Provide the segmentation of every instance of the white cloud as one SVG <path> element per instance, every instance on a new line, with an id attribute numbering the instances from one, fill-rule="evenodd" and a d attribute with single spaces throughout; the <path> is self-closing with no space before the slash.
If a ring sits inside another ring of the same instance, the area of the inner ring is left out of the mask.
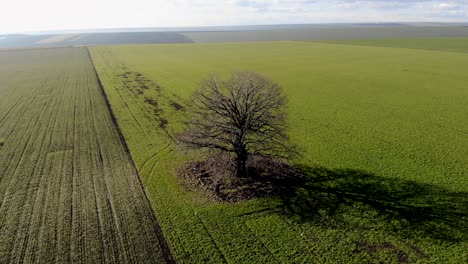
<path id="1" fill-rule="evenodd" d="M 453 2 L 445 2 L 441 3 L 438 3 L 434 5 L 434 8 L 440 10 L 444 10 L 455 9 L 460 7 L 459 5 Z"/>
<path id="2" fill-rule="evenodd" d="M 74 0 L 67 1 L 60 0 L 17 0 L 3 2 L 0 17 L 0 32 L 12 32 L 48 30 L 122 27 L 149 27 L 231 25 L 263 24 L 302 23 L 359 22 L 393 22 L 416 21 L 468 21 L 468 5 L 466 0 L 441 1 L 429 0 L 228 0 L 224 1 L 208 0 Z"/>

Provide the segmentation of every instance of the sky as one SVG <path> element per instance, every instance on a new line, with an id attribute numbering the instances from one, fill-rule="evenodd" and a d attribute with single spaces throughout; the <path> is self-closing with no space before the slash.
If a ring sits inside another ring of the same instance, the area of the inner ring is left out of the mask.
<path id="1" fill-rule="evenodd" d="M 0 12 L 0 33 L 14 33 L 40 31 L 74 29 L 115 28 L 142 27 L 173 27 L 208 26 L 282 24 L 373 22 L 468 22 L 468 0 L 437 1 L 433 0 L 285 0 L 228 0 L 224 1 L 214 0 L 2 0 Z"/>

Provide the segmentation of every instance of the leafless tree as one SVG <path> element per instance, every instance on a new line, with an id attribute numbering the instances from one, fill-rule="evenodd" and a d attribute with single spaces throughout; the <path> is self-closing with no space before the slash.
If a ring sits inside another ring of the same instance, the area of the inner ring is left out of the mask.
<path id="1" fill-rule="evenodd" d="M 275 83 L 261 75 L 253 72 L 240 72 L 232 74 L 230 80 L 221 80 L 213 75 L 202 82 L 199 89 L 194 95 L 193 99 L 194 107 L 192 120 L 187 123 L 187 129 L 177 137 L 179 141 L 192 148 L 203 148 L 216 149 L 226 152 L 235 154 L 237 169 L 236 173 L 238 177 L 248 176 L 246 163 L 250 155 L 261 155 L 279 157 L 287 157 L 293 149 L 290 144 L 286 132 L 287 128 L 286 119 L 286 99 L 279 84 Z"/>

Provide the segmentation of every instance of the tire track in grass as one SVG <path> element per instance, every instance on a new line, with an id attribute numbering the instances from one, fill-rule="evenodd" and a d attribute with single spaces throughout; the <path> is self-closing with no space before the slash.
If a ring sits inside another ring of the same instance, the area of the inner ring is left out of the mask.
<path id="1" fill-rule="evenodd" d="M 17 164 L 16 165 L 12 174 L 16 176 L 21 168 L 20 164 L 22 164 L 26 158 L 28 149 L 29 143 L 33 135 L 32 130 L 28 137 L 27 138 L 23 148 L 22 149 L 21 154 L 18 156 L 20 157 Z M 0 206 L 0 212 L 2 212 L 4 208 L 6 202 L 5 198 L 9 196 L 10 195 L 9 193 L 11 189 L 12 184 L 16 182 L 18 177 L 11 177 L 10 181 L 6 189 L 2 203 Z M 37 125 L 39 121 L 39 117 L 34 123 L 32 127 L 33 132 L 35 130 L 34 129 Z M 40 113 L 42 114 L 43 111 L 45 107 L 45 104 L 41 109 Z M 0 226 L 0 230 L 1 232 L 1 228 L 4 226 Z M 4 171 L 7 172 L 8 168 Z M 15 163 L 11 163 L 12 165 Z M 1 220 L 0 218 L 0 222 L 1 224 Z"/>
<path id="2" fill-rule="evenodd" d="M 98 251 L 101 255 L 101 261 L 105 262 L 109 262 L 108 249 L 105 241 L 103 231 L 104 221 L 102 215 L 100 204 L 98 200 L 99 195 L 97 183 L 98 171 L 103 176 L 102 165 L 102 158 L 100 150 L 99 142 L 97 138 L 97 131 L 96 127 L 94 123 L 94 115 L 95 111 L 93 108 L 93 103 L 91 97 L 87 97 L 86 100 L 89 110 L 86 115 L 88 120 L 90 129 L 93 133 L 95 140 L 90 139 L 89 141 L 91 144 L 88 146 L 91 164 L 90 169 L 91 169 L 90 176 L 90 180 L 92 187 L 92 193 L 94 205 L 96 209 L 95 212 L 97 227 L 96 227 L 100 244 L 101 249 Z M 87 87 L 88 92 L 85 94 L 90 95 L 90 86 Z M 98 153 L 97 158 L 94 149 L 95 148 Z M 125 256 L 126 252 L 122 255 Z M 93 140 L 95 144 L 92 144 Z M 86 75 L 87 79 L 89 77 Z"/>
<path id="3" fill-rule="evenodd" d="M 28 174 L 28 171 L 35 167 L 37 163 L 28 166 L 26 160 L 29 160 L 34 157 L 35 152 L 31 149 L 34 142 L 30 143 L 34 133 L 40 125 L 41 118 L 44 118 L 44 112 L 47 105 L 41 101 L 37 103 L 38 107 L 42 105 L 41 111 L 39 111 L 39 117 L 33 122 L 29 123 L 33 125 L 28 127 L 27 133 L 23 134 L 25 138 L 26 142 L 23 149 L 18 153 L 21 153 L 15 167 L 9 167 L 12 169 L 9 183 L 7 186 L 0 210 L 4 218 L 0 218 L 1 223 L 6 223 L 0 225 L 0 233 L 5 241 L 11 240 L 11 242 L 7 244 L 5 250 L 9 252 L 13 251 L 17 244 L 15 243 L 19 228 L 16 223 L 13 231 L 8 221 L 10 221 L 17 218 L 24 219 L 24 210 L 15 210 L 15 208 L 23 208 L 28 197 L 26 194 L 28 191 L 30 183 L 33 179 L 33 177 L 23 177 L 24 173 Z M 14 187 L 21 186 L 23 182 L 27 187 L 23 190 L 18 192 L 18 190 L 12 190 L 12 186 Z M 10 259 L 12 254 L 10 253 L 6 256 Z M 10 197 L 8 204 L 6 200 Z M 35 118 L 30 118 L 32 122 Z M 9 171 L 5 171 L 7 176 Z M 14 166 L 15 163 L 10 163 Z"/>
<path id="4" fill-rule="evenodd" d="M 140 131 L 145 135 L 146 139 L 147 142 L 150 143 L 149 136 L 146 131 L 143 127 L 139 120 L 137 119 L 135 114 L 130 108 L 124 99 L 124 98 L 120 90 L 118 89 L 116 89 L 116 91 L 124 105 L 126 109 L 130 114 L 138 126 Z M 134 101 L 134 106 L 136 106 L 139 104 Z"/>
<path id="5" fill-rule="evenodd" d="M 160 154 L 167 149 L 173 144 L 171 143 L 169 143 L 161 149 L 156 151 L 154 151 L 156 152 L 152 155 L 142 163 L 141 167 L 137 170 L 140 171 L 142 171 L 147 164 L 149 164 L 149 162 L 158 157 L 158 154 Z M 154 163 L 150 170 L 153 171 L 155 165 Z"/>
<path id="6" fill-rule="evenodd" d="M 118 252 L 122 251 L 126 253 L 122 255 L 123 259 L 118 260 L 127 263 L 129 262 L 127 256 L 128 253 L 126 249 L 123 245 L 124 238 L 122 236 L 122 232 L 119 227 L 118 221 L 118 217 L 116 217 L 115 209 L 112 201 L 111 194 L 109 191 L 104 163 L 103 159 L 102 148 L 97 136 L 95 144 L 97 146 L 98 158 L 98 169 L 103 179 L 102 180 L 103 188 L 105 192 L 105 199 L 104 203 L 106 207 L 110 213 L 112 222 L 108 225 L 111 233 L 110 237 L 117 237 L 120 242 L 116 245 L 112 245 L 113 250 L 112 251 L 113 255 L 112 257 L 115 262 L 115 258 L 119 256 Z M 98 135 L 96 115 L 92 114 L 93 124 L 91 125 L 95 134 Z M 98 198 L 99 196 L 98 192 L 96 192 L 96 184 L 93 176 L 93 182 L 95 193 L 95 201 L 97 206 L 99 206 Z M 90 104 L 92 109 L 91 113 L 99 112 L 93 107 L 94 105 L 90 97 Z M 104 221 L 98 213 L 99 220 L 102 222 L 99 226 L 103 226 L 105 225 Z M 104 236 L 102 236 L 102 243 L 104 249 L 105 247 Z M 115 247 L 120 247 L 120 249 L 115 249 Z M 102 210 L 99 208 L 98 212 Z"/>
<path id="7" fill-rule="evenodd" d="M 47 153 L 42 160 L 40 165 L 40 169 L 36 170 L 41 177 L 36 184 L 35 188 L 36 190 L 33 196 L 34 204 L 32 208 L 32 213 L 30 214 L 29 229 L 21 249 L 20 259 L 26 259 L 26 263 L 27 261 L 34 262 L 34 255 L 36 252 L 36 250 L 30 249 L 35 247 L 36 241 L 38 236 L 33 233 L 35 232 L 39 232 L 38 229 L 40 230 L 40 225 L 33 223 L 39 221 L 45 213 L 42 211 L 46 209 L 44 200 L 47 199 L 45 195 L 40 196 L 46 189 L 45 187 L 41 188 L 41 187 L 48 183 L 44 180 L 47 176 L 45 172 L 47 161 Z M 55 98 L 51 117 L 46 127 L 52 127 L 51 133 L 47 134 L 48 140 L 44 147 L 45 152 L 48 153 L 54 136 L 58 132 L 55 128 L 59 119 L 58 116 L 58 111 L 63 101 Z M 57 89 L 57 85 L 51 88 L 49 96 Z M 29 242 L 31 238 L 34 242 Z M 32 259 L 27 259 L 30 255 Z M 42 198 L 42 202 L 38 201 Z M 28 248 L 29 250 L 29 254 L 27 254 Z M 63 89 L 61 89 L 63 95 Z M 61 86 L 61 83 L 58 85 Z M 57 78 L 58 80 L 61 78 Z"/>
<path id="8" fill-rule="evenodd" d="M 172 211 L 178 216 L 172 216 L 164 215 L 163 221 L 166 227 L 171 228 L 168 222 L 174 222 L 172 229 L 167 231 L 167 233 L 174 249 L 178 261 L 187 262 L 196 260 L 201 261 L 211 261 L 216 260 L 220 262 L 227 262 L 225 256 L 219 251 L 219 247 L 215 245 L 198 217 L 194 216 L 194 212 L 193 208 L 184 206 L 177 201 L 173 204 L 161 204 L 161 201 L 155 201 L 154 199 L 164 199 L 160 195 L 164 195 L 165 187 L 171 188 L 164 183 L 162 184 L 166 187 L 159 186 L 162 191 L 156 195 L 152 195 L 152 205 L 156 212 L 163 211 Z M 133 104 L 140 104 L 137 110 L 133 109 L 138 113 L 138 117 L 150 122 L 142 123 L 147 127 L 155 126 L 152 133 L 156 131 L 159 137 L 166 139 L 166 135 L 156 123 L 154 118 L 147 113 L 149 111 L 153 112 L 153 108 L 148 107 L 142 98 L 136 100 L 131 92 L 124 89 L 119 89 L 118 78 L 113 77 L 120 72 L 120 68 L 113 68 L 111 64 L 107 66 L 113 70 L 106 70 L 100 69 L 101 77 L 110 79 L 104 79 L 110 90 L 105 87 L 106 91 L 112 96 L 109 98 L 119 110 L 117 117 L 123 117 L 119 114 L 129 114 L 119 121 L 127 122 L 129 119 L 131 124 L 132 117 L 129 112 L 125 112 L 127 105 L 133 107 Z M 156 145 L 158 149 L 165 148 L 157 154 L 155 158 L 144 164 L 143 171 L 138 171 L 148 179 L 154 178 L 159 176 L 157 172 L 160 162 L 151 162 L 157 159 L 164 160 L 164 157 L 173 149 L 168 146 L 167 150 L 162 142 L 154 141 L 154 133 L 151 142 L 152 146 Z M 139 166 L 155 153 L 153 149 L 149 154 L 142 151 L 137 151 L 131 153 L 139 160 Z M 141 137 L 138 142 L 128 142 L 131 147 L 138 150 L 148 148 Z M 96 62 L 102 63 L 108 61 L 104 58 L 100 57 L 96 54 Z M 123 132 L 132 133 L 137 129 L 132 128 L 130 132 L 128 130 Z M 149 189 L 154 187 L 151 184 L 145 186 Z M 150 132 L 148 128 L 144 130 Z M 112 71 L 118 71 L 111 74 Z M 161 180 L 166 181 L 163 177 Z M 193 250 L 195 246 L 197 249 Z"/>
<path id="9" fill-rule="evenodd" d="M 113 125 L 115 128 L 127 159 L 131 164 L 132 169 L 137 180 L 138 181 L 140 190 L 143 192 L 145 201 L 146 202 L 145 206 L 150 213 L 151 220 L 154 230 L 157 235 L 158 240 L 161 248 L 162 254 L 163 259 L 168 263 L 175 263 L 171 253 L 168 245 L 164 238 L 163 233 L 152 208 L 150 205 L 150 202 L 147 196 L 139 175 L 137 171 L 124 137 L 114 114 L 111 107 L 101 81 L 97 73 L 92 57 L 88 48 L 86 50 L 94 71 L 103 100 L 104 99 L 107 110 Z"/>
<path id="10" fill-rule="evenodd" d="M 139 129 L 144 135 L 148 144 L 151 145 L 151 141 L 149 136 L 146 130 L 137 118 L 134 112 L 128 105 L 122 94 L 121 89 L 115 89 L 115 90 L 119 97 L 126 110 L 131 114 L 132 118 L 136 123 L 138 125 Z M 126 82 L 120 78 L 112 78 L 110 77 L 108 72 L 104 72 L 104 73 L 107 77 L 109 79 L 113 80 L 114 84 L 116 82 L 120 83 L 119 84 L 115 86 L 128 88 Z M 140 105 L 137 100 L 136 100 L 132 97 L 130 97 L 132 101 L 132 106 L 136 107 L 140 110 L 141 114 L 146 112 L 141 110 L 143 109 Z M 123 70 L 128 70 L 125 66 L 121 66 Z M 156 129 L 157 131 L 157 127 L 156 125 Z M 145 151 L 149 152 L 148 150 Z"/>
<path id="11" fill-rule="evenodd" d="M 16 197 L 18 198 L 15 200 L 22 199 L 21 197 L 24 197 L 24 202 L 27 206 L 29 203 L 27 202 L 31 199 L 27 199 L 31 197 L 31 195 L 29 195 L 21 194 L 19 197 L 17 192 L 15 196 Z M 28 178 L 30 179 L 27 183 L 27 189 L 30 189 L 30 185 L 34 180 L 35 179 L 34 175 L 30 175 L 33 176 Z M 37 194 L 38 188 L 36 185 L 31 191 Z M 25 210 L 23 210 L 23 215 L 22 219 L 25 219 L 24 221 L 28 221 L 25 218 L 27 215 L 27 213 L 25 217 Z M 37 161 L 32 167 L 36 168 L 40 162 L 41 161 Z M 25 236 L 25 239 L 27 242 L 28 238 L 28 232 Z M 19 228 L 18 227 L 15 231 L 16 234 L 18 234 L 18 230 Z M 26 148 L 29 147 L 29 140 L 26 146 Z M 32 134 L 34 132 L 37 127 L 36 125 L 36 128 L 32 130 Z M 42 141 L 40 144 L 41 148 L 43 147 Z M 43 115 L 43 110 L 41 113 L 41 118 Z M 49 120 L 49 122 L 52 122 L 53 118 Z M 48 104 L 46 103 L 45 102 L 44 107 Z M 38 122 L 41 120 L 39 119 L 36 121 Z M 10 205 L 10 207 L 15 207 Z M 21 248 L 17 250 L 21 250 Z M 18 243 L 15 244 L 18 245 Z M 39 174 L 40 176 L 40 171 Z M 19 202 L 22 200 L 18 201 Z"/>
<path id="12" fill-rule="evenodd" d="M 52 240 L 54 243 L 44 243 L 40 240 L 37 249 L 39 252 L 38 262 L 51 263 L 60 260 L 54 255 L 50 254 L 46 254 L 46 252 L 53 252 L 59 242 L 59 236 L 58 229 L 60 225 L 60 222 L 63 217 L 59 217 L 57 221 L 54 221 L 54 215 L 61 215 L 61 198 L 63 195 L 63 190 L 62 186 L 64 183 L 62 173 L 60 173 L 66 165 L 67 155 L 73 150 L 67 150 L 55 153 L 49 151 L 48 155 L 50 160 L 49 181 L 51 186 L 48 191 L 47 197 L 52 197 L 47 200 L 47 204 L 50 208 L 48 213 L 44 215 L 43 222 L 39 237 L 46 237 L 47 241 Z M 59 142 L 68 138 L 67 122 L 58 122 L 56 125 L 55 130 L 60 131 L 63 136 L 54 138 L 53 146 L 60 145 Z M 64 113 L 65 118 L 69 118 L 69 104 L 62 103 L 60 111 Z M 65 98 L 74 98 L 74 94 L 69 92 L 67 93 L 63 92 L 61 100 L 65 103 Z M 72 87 L 73 83 L 71 77 L 67 76 L 65 87 Z M 53 181 L 57 177 L 59 181 Z M 59 189 L 58 193 L 53 191 Z M 45 255 L 45 259 L 40 258 Z M 54 228 L 46 228 L 52 226 Z"/>
<path id="13" fill-rule="evenodd" d="M 25 94 L 19 98 L 13 105 L 3 116 L 0 121 L 0 125 L 5 119 L 7 119 L 11 112 L 14 112 L 12 111 L 16 109 L 15 108 L 19 106 L 21 101 L 26 97 L 26 94 Z"/>
<path id="14" fill-rule="evenodd" d="M 74 190 L 76 177 L 75 176 L 75 171 L 76 149 L 77 143 L 76 145 L 77 139 L 76 141 L 77 135 L 76 137 L 77 132 L 76 128 L 77 116 L 77 96 L 75 96 L 73 111 L 73 128 L 72 132 L 73 136 L 72 138 L 73 148 L 71 163 L 71 167 L 70 192 L 70 198 L 71 202 L 70 207 L 69 233 L 68 234 L 70 237 L 68 245 L 69 247 L 68 249 L 70 253 L 67 257 L 67 262 L 71 263 L 71 253 L 73 249 L 73 245 L 72 241 L 74 232 L 73 231 L 74 214 L 75 202 L 75 195 Z M 78 84 L 76 84 L 75 91 L 77 95 L 77 89 Z"/>
<path id="15" fill-rule="evenodd" d="M 50 165 L 45 164 L 45 169 L 49 167 L 49 171 L 46 170 L 47 180 L 44 184 L 47 184 L 47 191 L 45 195 L 43 203 L 45 204 L 42 214 L 41 223 L 38 237 L 47 237 L 47 241 L 54 241 L 51 243 L 44 244 L 44 246 L 49 249 L 45 251 L 41 251 L 41 241 L 37 241 L 36 244 L 29 248 L 30 252 L 38 252 L 37 260 L 31 260 L 31 262 L 38 261 L 40 257 L 44 252 L 48 252 L 56 242 L 56 236 L 51 236 L 49 232 L 48 226 L 53 226 L 52 231 L 56 231 L 56 222 L 51 221 L 50 215 L 57 215 L 57 212 L 58 206 L 53 206 L 58 199 L 58 195 L 60 195 L 60 191 L 56 192 L 53 190 L 60 189 L 60 185 L 61 181 L 54 181 L 54 174 L 51 172 L 55 170 L 56 164 L 58 164 L 60 169 L 63 165 L 63 158 L 57 160 L 56 158 L 60 153 L 51 152 L 51 148 L 55 146 L 53 144 L 55 138 L 63 138 L 58 135 L 62 135 L 61 122 L 56 122 L 52 130 L 58 137 L 52 137 L 52 139 L 48 150 L 46 162 L 49 160 Z M 64 89 L 60 89 L 62 92 L 59 100 L 60 104 L 58 111 L 61 112 L 61 110 L 64 106 L 67 96 Z M 70 82 L 69 76 L 65 74 L 62 88 L 63 87 L 67 87 Z"/>
<path id="16" fill-rule="evenodd" d="M 126 252 L 125 246 L 124 248 L 123 245 L 123 240 L 122 233 L 117 223 L 116 222 L 118 218 L 116 215 L 114 207 L 110 198 L 109 188 L 108 187 L 105 178 L 106 178 L 104 168 L 104 164 L 101 149 L 100 145 L 98 148 L 99 153 L 100 167 L 104 180 L 104 185 L 106 199 L 105 200 L 105 204 L 108 209 L 111 213 L 113 222 L 109 224 L 110 228 L 110 232 L 112 233 L 111 237 L 118 237 L 120 243 L 119 243 L 122 248 L 122 251 Z M 119 253 L 119 249 L 112 249 L 114 256 L 112 257 L 115 262 L 115 258 L 119 256 L 118 251 Z M 127 253 L 126 253 L 122 255 L 123 259 L 124 260 L 119 260 L 126 263 L 130 263 L 127 257 Z M 96 192 L 96 200 L 98 196 Z M 98 203 L 97 199 L 95 203 Z M 104 241 L 102 241 L 103 243 L 103 247 L 104 245 Z M 118 245 L 115 246 L 118 247 Z"/>
<path id="17" fill-rule="evenodd" d="M 10 105 L 12 106 L 8 108 L 10 109 L 5 113 L 0 121 L 0 125 L 6 118 L 7 120 L 8 115 L 18 106 L 20 106 L 20 104 L 19 104 L 22 100 L 28 96 L 27 94 L 21 93 L 21 89 L 8 89 L 9 93 L 11 99 L 5 101 L 9 102 L 14 99 L 15 94 L 10 90 L 12 90 L 18 94 L 19 94 L 20 98 Z M 38 90 L 42 88 L 47 83 L 48 79 L 46 79 L 42 81 L 41 85 L 37 86 L 36 86 L 31 90 L 31 94 L 33 94 Z M 17 114 L 22 112 L 19 110 L 14 112 L 18 113 Z M 26 108 L 30 106 L 30 104 L 26 104 Z"/>
<path id="18" fill-rule="evenodd" d="M 256 236 L 258 241 L 259 241 L 265 250 L 275 262 L 280 263 L 282 262 L 277 258 L 277 257 L 270 249 L 265 243 L 265 241 L 260 237 L 256 234 L 255 230 L 254 230 L 244 221 L 243 223 L 248 230 L 254 235 L 252 236 Z"/>
<path id="19" fill-rule="evenodd" d="M 10 129 L 10 134 L 6 139 L 7 141 L 17 128 L 17 126 L 22 124 L 24 123 L 19 121 L 23 118 L 22 117 L 21 113 L 27 113 L 32 106 L 35 105 L 35 96 L 32 96 L 30 102 L 31 103 L 26 104 L 26 109 L 22 111 L 17 111 L 18 116 L 13 123 Z M 4 171 L 0 171 L 0 192 L 3 193 L 1 189 L 2 184 L 2 180 L 4 179 L 3 175 L 7 172 L 9 165 L 10 167 L 13 163 L 8 159 L 3 159 L 8 163 L 7 167 Z M 33 125 L 32 121 L 26 122 L 27 121 L 23 122 L 26 123 L 28 128 L 32 125 Z M 28 116 L 31 117 L 27 120 L 33 120 L 35 116 Z M 46 84 L 48 79 L 46 79 L 44 83 L 41 87 Z M 25 145 L 26 146 L 29 141 L 30 138 L 28 138 Z M 22 136 L 27 137 L 27 134 L 22 134 L 24 135 L 19 135 Z M 4 166 L 1 163 L 0 164 L 0 165 Z M 14 152 L 15 154 L 18 152 Z"/>
<path id="20" fill-rule="evenodd" d="M 57 111 L 54 111 L 57 105 L 57 100 L 49 99 L 44 104 L 47 109 L 38 121 L 40 126 L 36 127 L 38 131 L 44 133 L 39 133 L 40 137 L 37 138 L 31 143 L 33 147 L 37 143 L 37 151 L 33 151 L 35 163 L 30 170 L 32 172 L 25 174 L 30 176 L 26 183 L 27 185 L 26 190 L 28 190 L 28 194 L 18 199 L 22 198 L 23 206 L 22 215 L 15 231 L 15 245 L 12 249 L 13 251 L 10 255 L 17 257 L 18 260 L 23 260 L 26 252 L 25 249 L 31 236 L 32 228 L 30 227 L 34 218 L 35 205 L 37 202 L 38 193 L 41 191 L 39 187 L 40 182 L 44 175 L 43 170 L 43 165 L 47 155 L 40 155 L 45 152 L 49 145 L 47 142 L 50 142 L 51 134 L 46 133 L 44 127 L 49 128 L 53 122 L 54 123 L 57 117 Z M 51 84 L 51 88 L 48 92 L 47 97 L 49 97 L 53 90 L 53 86 Z"/>
<path id="21" fill-rule="evenodd" d="M 99 124 L 102 128 L 98 130 L 98 126 L 96 124 L 96 117 L 102 114 L 96 107 L 98 107 L 93 100 L 95 96 L 92 89 L 90 89 L 90 85 L 87 85 L 89 95 L 87 99 L 90 109 L 88 116 L 89 118 L 89 128 L 93 131 L 95 143 L 92 146 L 92 158 L 94 166 L 91 179 L 94 190 L 99 190 L 94 196 L 96 206 L 99 213 L 98 223 L 101 234 L 100 241 L 103 248 L 103 257 L 108 259 L 115 258 L 120 258 L 119 262 L 128 262 L 132 253 L 127 250 L 123 245 L 123 240 L 121 228 L 117 222 L 119 218 L 116 217 L 115 210 L 112 204 L 111 194 L 109 194 L 106 181 L 106 174 L 104 170 L 102 147 L 100 141 L 99 131 L 105 128 L 107 124 L 104 121 Z M 90 79 L 92 72 L 86 67 L 87 74 L 86 83 L 90 83 Z M 106 243 L 106 241 L 113 241 L 110 243 Z M 102 202 L 103 198 L 107 203 Z M 106 215 L 105 220 L 102 218 Z M 101 209 L 106 208 L 106 210 Z"/>
<path id="22" fill-rule="evenodd" d="M 1 138 L 8 137 L 0 153 L 0 263 L 55 263 L 79 262 L 150 263 L 171 262 L 159 247 L 164 241 L 138 175 L 121 136 L 112 120 L 112 114 L 105 103 L 102 89 L 98 87 L 94 69 L 84 49 L 69 48 L 63 49 L 40 50 L 28 53 L 16 53 L 10 56 L 11 68 L 0 68 L 0 78 L 15 73 L 15 67 L 31 67 L 30 71 L 35 74 L 25 76 L 25 85 L 18 85 L 17 89 L 1 90 L 0 110 L 9 114 L 1 116 Z M 7 86 L 15 83 L 24 77 L 2 78 Z M 3 104 L 4 99 L 16 104 Z"/>
<path id="23" fill-rule="evenodd" d="M 86 77 L 84 69 L 81 68 L 83 76 L 78 82 L 78 86 L 80 90 L 79 97 L 81 106 L 78 110 L 78 115 L 79 121 L 77 130 L 79 139 L 77 147 L 79 155 L 76 161 L 78 166 L 76 166 L 78 174 L 77 197 L 78 197 L 74 214 L 79 221 L 75 222 L 74 230 L 76 235 L 77 240 L 72 239 L 72 242 L 78 242 L 74 244 L 75 256 L 73 256 L 72 261 L 90 263 L 103 262 L 103 249 L 100 245 L 102 240 L 99 233 L 99 221 L 96 217 L 96 210 L 99 210 L 95 202 L 95 198 L 93 190 L 93 176 L 95 166 L 93 156 L 97 150 L 95 145 L 96 135 L 92 131 L 92 112 L 89 91 L 85 81 Z"/>
<path id="24" fill-rule="evenodd" d="M 209 235 L 210 239 L 214 245 L 216 245 L 217 250 L 222 257 L 224 263 L 228 263 L 228 261 L 226 257 L 226 253 L 224 252 L 223 251 L 219 244 L 219 241 L 214 238 L 213 235 L 208 227 L 201 217 L 192 209 L 195 213 L 196 214 L 199 221 L 202 225 L 208 235 Z"/>

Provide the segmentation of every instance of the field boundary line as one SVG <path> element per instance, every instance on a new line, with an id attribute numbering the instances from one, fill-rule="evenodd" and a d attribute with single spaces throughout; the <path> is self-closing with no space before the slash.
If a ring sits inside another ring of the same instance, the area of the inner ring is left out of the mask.
<path id="1" fill-rule="evenodd" d="M 153 222 L 153 226 L 163 254 L 162 254 L 164 258 L 167 263 L 176 263 L 173 257 L 167 242 L 164 236 L 151 203 L 148 197 L 143 184 L 140 176 L 136 168 L 136 166 L 132 157 L 128 146 L 126 142 L 121 129 L 113 112 L 109 101 L 104 89 L 104 87 L 99 76 L 92 56 L 88 47 L 85 47 L 96 77 L 100 91 L 104 99 L 111 121 L 116 129 L 121 142 L 128 159 L 131 164 L 134 171 L 137 177 L 138 182 L 141 189 L 148 205 L 148 208 L 151 212 L 151 221 Z"/>
<path id="2" fill-rule="evenodd" d="M 427 51 L 438 52 L 459 53 L 464 54 L 468 54 L 468 51 L 457 51 L 449 50 L 433 49 L 421 48 L 401 47 L 388 46 L 376 45 L 354 44 L 350 43 L 340 43 L 334 42 L 316 41 L 310 40 L 312 41 L 303 40 L 305 41 L 298 41 L 300 42 L 319 43 L 324 44 L 343 45 L 348 46 L 369 47 L 385 48 L 396 49 L 417 50 Z"/>

